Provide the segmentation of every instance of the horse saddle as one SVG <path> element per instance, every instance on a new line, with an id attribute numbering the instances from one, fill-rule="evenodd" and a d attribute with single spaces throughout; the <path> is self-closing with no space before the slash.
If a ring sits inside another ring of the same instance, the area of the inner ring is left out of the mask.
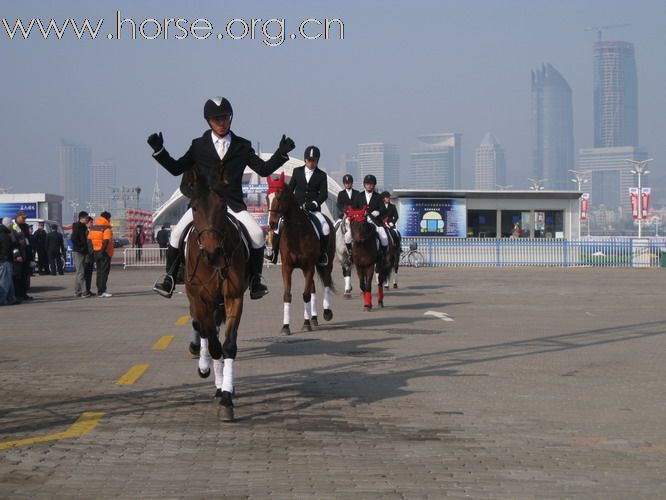
<path id="1" fill-rule="evenodd" d="M 321 223 L 317 217 L 313 212 L 306 211 L 309 219 L 315 230 L 318 239 L 322 240 L 323 235 L 323 231 Z M 332 223 L 326 216 L 322 214 L 329 224 L 329 228 L 332 228 Z"/>
<path id="2" fill-rule="evenodd" d="M 250 237 L 246 228 L 232 213 L 226 213 L 230 221 L 236 228 L 239 232 L 243 246 L 245 247 L 246 253 L 246 261 L 249 261 L 249 254 L 250 244 L 249 246 Z M 190 222 L 186 227 L 181 237 L 180 248 L 183 249 L 183 254 L 187 256 L 187 242 L 190 234 L 194 229 L 194 223 Z"/>

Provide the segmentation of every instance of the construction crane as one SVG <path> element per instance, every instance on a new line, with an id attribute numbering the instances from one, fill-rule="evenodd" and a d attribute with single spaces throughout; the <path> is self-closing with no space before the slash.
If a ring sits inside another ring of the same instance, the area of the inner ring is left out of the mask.
<path id="1" fill-rule="evenodd" d="M 602 41 L 602 31 L 610 29 L 630 26 L 630 24 L 624 23 L 626 24 L 621 24 L 602 26 L 597 26 L 589 27 L 585 28 L 585 31 L 596 31 L 597 33 L 597 41 L 600 42 Z"/>

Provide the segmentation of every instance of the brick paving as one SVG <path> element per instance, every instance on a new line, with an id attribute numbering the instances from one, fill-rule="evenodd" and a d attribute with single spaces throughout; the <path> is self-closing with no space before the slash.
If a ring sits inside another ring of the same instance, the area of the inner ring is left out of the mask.
<path id="1" fill-rule="evenodd" d="M 0 443 L 66 431 L 84 411 L 104 412 L 98 426 L 84 436 L 0 450 L 0 498 L 228 498 L 232 499 L 389 498 L 658 498 L 666 481 L 666 363 L 666 318 L 663 270 L 561 269 L 402 269 L 400 289 L 387 292 L 385 309 L 363 312 L 360 296 L 348 301 L 334 294 L 334 320 L 311 332 L 301 332 L 302 305 L 294 301 L 291 337 L 278 335 L 282 320 L 281 287 L 278 267 L 266 272 L 271 294 L 259 301 L 246 301 L 236 366 L 236 422 L 220 422 L 212 381 L 197 378 L 195 361 L 187 354 L 190 326 L 175 324 L 189 310 L 183 293 L 167 301 L 149 291 L 156 271 L 113 267 L 109 283 L 110 299 L 74 299 L 71 276 L 33 278 L 34 303 L 0 308 Z M 146 363 L 150 366 L 133 385 L 121 386 L 114 383 L 132 366 Z M 176 337 L 164 351 L 150 349 L 163 334 Z M 447 313 L 454 321 L 444 321 L 427 311 Z M 296 280 L 295 298 L 300 297 L 302 285 Z"/>

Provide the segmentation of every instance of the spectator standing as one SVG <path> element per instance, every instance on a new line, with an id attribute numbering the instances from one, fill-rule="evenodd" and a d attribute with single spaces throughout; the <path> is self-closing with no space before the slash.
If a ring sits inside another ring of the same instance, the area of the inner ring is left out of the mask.
<path id="1" fill-rule="evenodd" d="M 111 215 L 108 211 L 103 211 L 97 218 L 93 226 L 88 235 L 88 245 L 89 251 L 93 256 L 97 271 L 96 281 L 98 297 L 107 298 L 113 296 L 107 290 L 107 283 L 110 270 L 111 258 L 114 252 L 113 241 L 113 237 L 110 223 Z"/>
<path id="2" fill-rule="evenodd" d="M 84 292 L 85 284 L 86 258 L 88 254 L 87 234 L 88 230 L 86 224 L 88 218 L 88 214 L 85 210 L 78 213 L 78 221 L 73 224 L 71 236 L 75 270 L 74 289 L 75 296 L 80 297 L 86 297 L 90 296 L 90 292 Z"/>
<path id="3" fill-rule="evenodd" d="M 15 258 L 20 258 L 18 243 L 13 234 L 11 219 L 7 217 L 2 219 L 2 225 L 0 225 L 0 305 L 9 305 L 18 303 L 15 292 L 13 277 L 13 263 Z"/>
<path id="4" fill-rule="evenodd" d="M 32 300 L 32 297 L 27 295 L 30 285 L 30 265 L 32 253 L 30 242 L 29 228 L 27 223 L 25 222 L 26 218 L 24 211 L 20 210 L 16 212 L 15 223 L 13 228 L 18 241 L 21 257 L 20 261 L 15 259 L 14 261 L 15 283 L 15 293 L 19 299 L 28 300 Z"/>
<path id="5" fill-rule="evenodd" d="M 166 254 L 167 249 L 169 241 L 170 235 L 169 231 L 165 228 L 167 227 L 163 225 L 156 235 L 156 239 L 158 243 L 160 250 L 160 257 L 163 258 Z"/>
<path id="6" fill-rule="evenodd" d="M 54 223 L 51 227 L 51 231 L 47 236 L 47 249 L 49 262 L 50 274 L 55 276 L 56 272 L 60 275 L 64 275 L 64 264 L 63 259 L 66 252 L 63 235 L 58 230 L 58 226 Z"/>
<path id="7" fill-rule="evenodd" d="M 44 227 L 45 226 L 44 222 L 38 222 L 38 229 L 34 233 L 32 237 L 33 249 L 37 256 L 38 271 L 40 275 L 44 275 L 49 274 L 49 268 L 47 246 L 47 233 Z"/>
<path id="8" fill-rule="evenodd" d="M 84 260 L 85 278 L 85 287 L 86 291 L 82 295 L 89 298 L 92 294 L 91 292 L 92 276 L 94 268 L 94 260 L 92 254 L 88 252 Z M 93 218 L 89 216 L 86 219 L 86 239 L 93 227 Z"/>
<path id="9" fill-rule="evenodd" d="M 136 261 L 140 263 L 142 256 L 142 249 L 144 245 L 145 241 L 145 233 L 142 225 L 137 225 L 134 232 L 133 239 L 133 244 L 136 250 Z"/>

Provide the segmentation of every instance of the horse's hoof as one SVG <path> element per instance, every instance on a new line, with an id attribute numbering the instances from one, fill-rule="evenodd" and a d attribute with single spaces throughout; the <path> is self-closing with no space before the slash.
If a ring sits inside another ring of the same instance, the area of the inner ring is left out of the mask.
<path id="1" fill-rule="evenodd" d="M 303 331 L 312 331 L 312 327 L 310 321 L 311 320 L 305 320 L 303 326 Z"/>
<path id="2" fill-rule="evenodd" d="M 281 329 L 280 333 L 286 335 L 290 335 L 291 333 L 289 325 L 283 325 L 282 329 Z"/>
<path id="3" fill-rule="evenodd" d="M 327 321 L 331 321 L 333 317 L 333 313 L 332 310 L 328 309 L 325 309 L 324 312 L 324 320 Z"/>
<path id="4" fill-rule="evenodd" d="M 213 359 L 218 360 L 222 357 L 222 346 L 217 337 L 209 337 L 209 343 L 208 348 L 210 355 Z"/>
<path id="5" fill-rule="evenodd" d="M 312 326 L 316 326 L 315 327 L 319 326 L 318 321 L 318 320 L 317 316 L 312 316 L 310 321 Z"/>
<path id="6" fill-rule="evenodd" d="M 221 413 L 221 419 L 224 421 L 234 421 L 234 413 L 232 397 L 231 393 L 227 391 L 221 391 L 221 393 L 219 401 Z"/>
<path id="7" fill-rule="evenodd" d="M 199 356 L 200 354 L 200 344 L 197 344 L 193 342 L 190 342 L 188 347 L 189 353 L 193 356 Z"/>
<path id="8" fill-rule="evenodd" d="M 344 298 L 347 299 L 351 299 L 352 297 L 351 291 L 345 291 L 343 295 Z"/>
<path id="9" fill-rule="evenodd" d="M 389 289 L 389 285 L 388 284 L 383 287 L 387 290 Z"/>
<path id="10" fill-rule="evenodd" d="M 372 305 L 365 305 L 363 309 L 366 312 L 370 312 L 372 309 Z"/>
<path id="11" fill-rule="evenodd" d="M 215 393 L 213 397 L 213 399 L 220 399 L 222 396 L 223 391 L 219 388 L 217 388 Z M 235 387 L 232 391 L 231 395 L 237 397 L 237 395 L 235 389 Z"/>
<path id="12" fill-rule="evenodd" d="M 197 372 L 200 378 L 208 378 L 210 375 L 211 370 L 209 369 L 208 371 L 204 372 L 203 372 L 198 368 L 197 367 Z"/>
<path id="13" fill-rule="evenodd" d="M 398 288 L 398 284 L 396 283 L 394 283 L 393 286 L 394 289 L 397 289 Z"/>
<path id="14" fill-rule="evenodd" d="M 378 301 L 378 306 L 379 308 L 383 308 L 384 306 L 383 301 Z"/>

